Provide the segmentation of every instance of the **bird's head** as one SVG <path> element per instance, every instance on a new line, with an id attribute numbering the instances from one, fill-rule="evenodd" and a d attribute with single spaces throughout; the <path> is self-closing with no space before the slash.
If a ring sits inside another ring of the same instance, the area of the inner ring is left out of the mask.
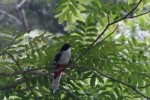
<path id="1" fill-rule="evenodd" d="M 63 45 L 61 49 L 61 51 L 65 51 L 71 48 L 70 44 L 67 43 Z"/>

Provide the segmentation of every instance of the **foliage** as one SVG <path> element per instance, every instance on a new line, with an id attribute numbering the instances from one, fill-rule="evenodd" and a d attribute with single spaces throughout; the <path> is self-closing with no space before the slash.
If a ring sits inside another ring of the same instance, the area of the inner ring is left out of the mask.
<path id="1" fill-rule="evenodd" d="M 68 27 L 68 31 L 72 31 L 72 34 L 62 35 L 55 35 L 45 32 L 38 32 L 39 34 L 35 36 L 31 36 L 27 33 L 19 32 L 14 35 L 14 33 L 9 33 L 7 38 L 11 40 L 6 48 L 1 48 L 0 70 L 0 98 L 15 99 L 53 99 L 74 100 L 78 99 L 85 100 L 126 100 L 150 98 L 149 89 L 150 78 L 149 76 L 150 70 L 149 59 L 150 61 L 149 51 L 150 41 L 149 34 L 138 36 L 140 35 L 139 31 L 145 33 L 150 30 L 149 23 L 150 17 L 147 13 L 149 12 L 147 6 L 150 4 L 148 0 L 137 0 L 119 1 L 110 2 L 110 0 L 62 0 L 56 10 L 56 16 L 58 19 L 60 24 L 67 23 Z M 74 62 L 65 70 L 65 74 L 62 78 L 60 87 L 61 91 L 53 95 L 50 89 L 50 85 L 52 78 L 53 69 L 51 64 L 55 55 L 64 43 L 71 43 Z"/>

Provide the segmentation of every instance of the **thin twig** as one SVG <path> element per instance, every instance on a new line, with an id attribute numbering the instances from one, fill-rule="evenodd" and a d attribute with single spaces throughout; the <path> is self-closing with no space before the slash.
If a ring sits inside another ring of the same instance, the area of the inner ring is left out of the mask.
<path id="1" fill-rule="evenodd" d="M 99 42 L 95 45 L 94 44 L 93 48 L 102 43 L 110 36 L 118 29 L 118 23 L 116 27 L 116 28 L 109 34 Z"/>
<path id="2" fill-rule="evenodd" d="M 148 12 L 144 12 L 144 13 L 133 16 L 127 17 L 126 19 L 136 18 L 137 17 L 142 16 L 146 14 L 150 13 L 150 11 L 146 11 Z"/>
<path id="3" fill-rule="evenodd" d="M 131 89 L 140 95 L 148 100 L 150 100 L 150 97 L 147 96 L 141 93 L 136 89 L 135 88 L 131 88 Z"/>
<path id="4" fill-rule="evenodd" d="M 118 1 L 116 0 L 112 3 L 114 4 L 110 4 L 113 5 Z"/>
<path id="5" fill-rule="evenodd" d="M 131 11 L 121 18 L 117 20 L 110 23 L 110 25 L 117 23 L 120 21 L 125 19 L 136 10 L 139 5 L 143 0 L 140 0 L 137 4 Z"/>

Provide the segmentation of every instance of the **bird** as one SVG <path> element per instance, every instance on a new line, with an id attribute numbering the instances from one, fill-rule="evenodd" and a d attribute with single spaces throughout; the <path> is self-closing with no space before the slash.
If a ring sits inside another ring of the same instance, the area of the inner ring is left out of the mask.
<path id="1" fill-rule="evenodd" d="M 62 72 L 67 66 L 68 65 L 70 64 L 71 60 L 71 48 L 70 44 L 67 43 L 65 44 L 61 47 L 60 52 L 57 53 L 54 59 L 53 63 L 54 69 L 55 69 L 53 78 L 52 82 L 51 87 L 53 93 L 57 93 L 55 92 L 59 90 L 60 77 L 61 79 Z"/>

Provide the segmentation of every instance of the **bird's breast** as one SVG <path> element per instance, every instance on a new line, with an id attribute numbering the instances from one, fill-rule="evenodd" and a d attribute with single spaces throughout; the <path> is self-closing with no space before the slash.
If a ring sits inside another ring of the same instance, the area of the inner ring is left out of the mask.
<path id="1" fill-rule="evenodd" d="M 71 51 L 69 50 L 65 51 L 63 51 L 60 58 L 59 63 L 59 64 L 63 64 L 68 65 L 69 62 L 71 57 Z"/>

